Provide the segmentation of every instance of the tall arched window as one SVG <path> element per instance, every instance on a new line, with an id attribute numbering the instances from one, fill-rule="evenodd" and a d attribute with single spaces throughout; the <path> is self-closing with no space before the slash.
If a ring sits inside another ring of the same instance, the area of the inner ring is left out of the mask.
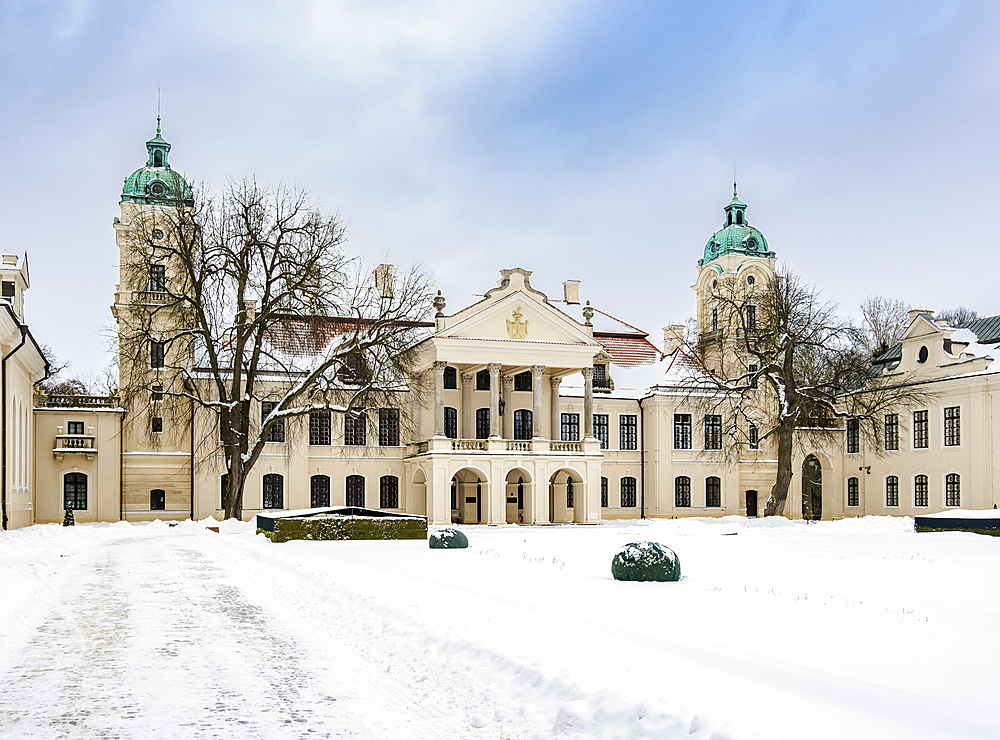
<path id="1" fill-rule="evenodd" d="M 530 440 L 533 435 L 532 423 L 532 410 L 522 409 L 518 409 L 514 411 L 514 440 Z"/>
<path id="2" fill-rule="evenodd" d="M 88 483 L 86 473 L 72 472 L 64 475 L 64 509 L 83 510 L 87 510 L 87 503 Z"/>
<path id="3" fill-rule="evenodd" d="M 330 480 L 329 476 L 323 475 L 313 475 L 310 480 L 310 508 L 324 508 L 330 506 Z"/>
<path id="4" fill-rule="evenodd" d="M 444 410 L 445 437 L 455 439 L 458 437 L 458 422 L 457 409 L 453 407 L 445 407 Z"/>
<path id="5" fill-rule="evenodd" d="M 946 506 L 960 506 L 960 475 L 955 473 L 946 475 Z"/>
<path id="6" fill-rule="evenodd" d="M 606 509 L 609 505 L 609 500 L 608 493 L 609 483 L 607 477 L 601 477 L 601 507 Z"/>
<path id="7" fill-rule="evenodd" d="M 736 222 L 739 226 L 743 224 L 743 212 L 741 211 L 737 211 L 736 214 Z"/>
<path id="8" fill-rule="evenodd" d="M 855 507 L 859 506 L 859 479 L 856 477 L 852 477 L 848 479 L 847 494 L 847 507 Z"/>
<path id="9" fill-rule="evenodd" d="M 567 479 L 566 487 L 567 501 L 567 508 L 574 508 L 574 483 L 571 477 Z"/>
<path id="10" fill-rule="evenodd" d="M 395 509 L 399 507 L 398 477 L 391 475 L 387 475 L 380 478 L 380 508 L 385 509 Z"/>
<path id="11" fill-rule="evenodd" d="M 490 410 L 489 408 L 481 408 L 476 410 L 475 414 L 476 420 L 476 430 L 475 428 L 476 439 L 487 439 L 490 434 L 490 420 L 489 416 Z"/>
<path id="12" fill-rule="evenodd" d="M 899 507 L 899 489 L 898 476 L 891 475 L 886 478 L 886 507 Z"/>
<path id="13" fill-rule="evenodd" d="M 263 509 L 279 509 L 283 508 L 283 476 L 276 473 L 270 473 L 263 476 Z"/>
<path id="14" fill-rule="evenodd" d="M 345 494 L 346 505 L 352 507 L 365 507 L 365 480 L 363 476 L 357 475 L 351 475 L 346 477 L 346 496 Z"/>
<path id="15" fill-rule="evenodd" d="M 918 474 L 914 479 L 914 505 L 917 507 L 928 507 L 928 475 Z"/>
<path id="16" fill-rule="evenodd" d="M 675 507 L 691 507 L 691 482 L 689 476 L 677 476 L 675 479 Z"/>
<path id="17" fill-rule="evenodd" d="M 457 380 L 457 369 L 448 365 L 444 370 L 443 383 L 445 389 L 457 389 L 458 385 Z"/>
<path id="18" fill-rule="evenodd" d="M 629 476 L 620 478 L 620 505 L 624 508 L 634 508 L 636 505 L 636 478 Z"/>
<path id="19" fill-rule="evenodd" d="M 706 507 L 721 507 L 721 479 L 716 476 L 711 476 L 706 479 Z"/>

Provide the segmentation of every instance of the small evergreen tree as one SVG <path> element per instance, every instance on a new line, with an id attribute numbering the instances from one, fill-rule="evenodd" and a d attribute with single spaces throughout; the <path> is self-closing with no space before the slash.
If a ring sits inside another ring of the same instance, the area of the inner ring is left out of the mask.
<path id="1" fill-rule="evenodd" d="M 65 510 L 63 525 L 64 527 L 73 526 L 75 525 L 75 521 L 73 511 L 72 509 L 67 507 Z"/>

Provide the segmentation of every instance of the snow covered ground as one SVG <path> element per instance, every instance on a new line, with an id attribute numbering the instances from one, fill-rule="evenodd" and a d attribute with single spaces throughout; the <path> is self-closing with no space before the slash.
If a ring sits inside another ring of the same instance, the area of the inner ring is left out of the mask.
<path id="1" fill-rule="evenodd" d="M 430 550 L 424 541 L 270 543 L 248 525 L 225 522 L 219 535 L 198 524 L 38 526 L 0 535 L 0 738 L 480 738 L 492 740 L 543 738 L 659 738 L 695 740 L 810 738 L 1000 738 L 1000 538 L 960 533 L 913 534 L 911 519 L 872 518 L 816 523 L 731 518 L 545 527 L 465 527 L 469 550 Z M 624 543 L 657 540 L 678 552 L 684 576 L 679 583 L 618 583 L 610 578 L 611 557 Z"/>

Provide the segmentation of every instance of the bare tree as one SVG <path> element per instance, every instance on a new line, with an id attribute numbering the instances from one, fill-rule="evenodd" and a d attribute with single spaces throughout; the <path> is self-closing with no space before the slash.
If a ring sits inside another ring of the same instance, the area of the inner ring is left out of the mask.
<path id="1" fill-rule="evenodd" d="M 909 305 L 899 300 L 882 296 L 873 295 L 866 298 L 861 304 L 862 323 L 858 333 L 858 340 L 872 359 L 880 356 L 900 341 L 909 323 Z"/>
<path id="2" fill-rule="evenodd" d="M 764 515 L 783 515 L 793 472 L 792 461 L 796 446 L 819 445 L 841 440 L 846 419 L 857 425 L 859 438 L 880 450 L 883 414 L 922 403 L 927 397 L 920 387 L 882 380 L 871 366 L 869 352 L 858 347 L 858 330 L 836 314 L 836 306 L 822 298 L 819 291 L 785 269 L 763 287 L 748 287 L 733 278 L 722 280 L 711 298 L 722 328 L 728 378 L 704 372 L 691 382 L 686 401 L 727 419 L 721 445 L 727 456 L 736 460 L 749 443 L 776 445 L 777 473 Z"/>
<path id="3" fill-rule="evenodd" d="M 120 384 L 124 405 L 141 420 L 141 409 L 157 408 L 145 414 L 189 419 L 199 410 L 209 420 L 201 426 L 203 443 L 222 446 L 226 466 L 225 517 L 241 517 L 246 476 L 260 457 L 271 430 L 322 409 L 352 416 L 382 405 L 399 407 L 402 394 L 413 391 L 413 345 L 426 324 L 420 322 L 431 304 L 426 278 L 416 267 L 399 276 L 382 267 L 377 287 L 371 270 L 344 252 L 346 234 L 343 222 L 312 207 L 304 191 L 264 187 L 252 179 L 231 183 L 220 199 L 137 210 L 123 267 L 124 278 L 145 298 L 119 318 Z M 268 401 L 267 413 L 261 413 L 261 401 Z"/>
<path id="4" fill-rule="evenodd" d="M 956 327 L 963 326 L 979 318 L 978 313 L 974 310 L 961 306 L 953 309 L 949 309 L 938 312 L 935 318 L 947 322 L 949 326 Z"/>

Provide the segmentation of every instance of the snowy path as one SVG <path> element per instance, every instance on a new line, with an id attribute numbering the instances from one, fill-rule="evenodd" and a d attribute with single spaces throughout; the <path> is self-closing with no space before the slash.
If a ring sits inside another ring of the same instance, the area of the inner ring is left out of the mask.
<path id="1" fill-rule="evenodd" d="M 71 592 L 44 621 L 0 682 L 0 738 L 323 738 L 332 737 L 427 738 L 462 737 L 452 717 L 416 701 L 393 677 L 347 648 L 332 635 L 303 635 L 303 625 L 257 591 L 250 595 L 235 575 L 202 555 L 204 535 L 151 536 L 115 540 L 92 552 L 92 562 L 77 562 L 75 572 L 86 577 L 74 587 L 63 583 Z"/>

